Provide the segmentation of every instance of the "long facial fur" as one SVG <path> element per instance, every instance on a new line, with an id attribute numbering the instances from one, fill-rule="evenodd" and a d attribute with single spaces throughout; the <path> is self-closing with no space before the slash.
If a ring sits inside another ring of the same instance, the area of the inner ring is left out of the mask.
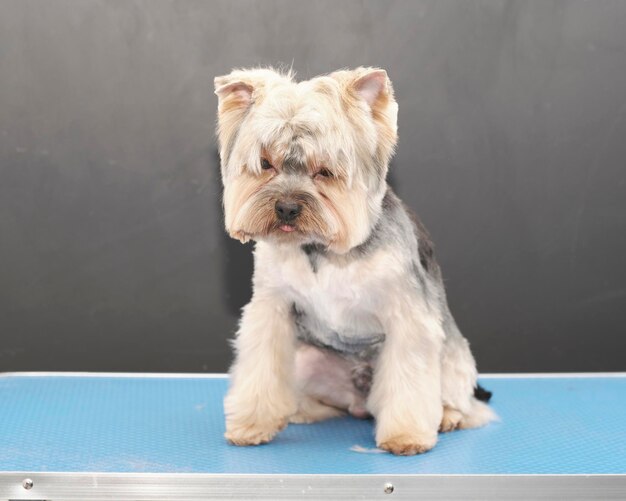
<path id="1" fill-rule="evenodd" d="M 268 239 L 301 243 L 322 243 L 335 252 L 344 253 L 365 241 L 380 215 L 388 163 L 396 143 L 397 108 L 391 84 L 383 70 L 371 68 L 361 68 L 351 71 L 341 71 L 300 83 L 294 82 L 292 74 L 278 72 L 271 69 L 237 70 L 214 81 L 219 99 L 218 118 L 218 133 L 222 163 L 222 178 L 225 186 L 224 203 L 226 229 L 231 235 L 244 241 Z M 291 195 L 305 202 L 295 235 L 283 235 L 277 228 L 273 210 L 275 199 Z M 321 167 L 328 168 L 332 173 L 332 178 L 321 180 L 315 178 L 315 171 Z M 275 169 L 272 173 L 263 172 L 261 158 L 270 159 Z"/>

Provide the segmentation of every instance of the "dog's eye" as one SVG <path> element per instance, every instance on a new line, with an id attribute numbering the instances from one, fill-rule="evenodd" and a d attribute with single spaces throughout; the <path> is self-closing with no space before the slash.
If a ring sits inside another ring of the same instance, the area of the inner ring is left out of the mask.
<path id="1" fill-rule="evenodd" d="M 333 176 L 329 169 L 323 168 L 317 172 L 315 176 L 318 177 L 328 178 L 332 178 Z"/>
<path id="2" fill-rule="evenodd" d="M 267 159 L 263 158 L 261 160 L 261 166 L 263 170 L 268 170 L 273 169 L 273 166 Z"/>

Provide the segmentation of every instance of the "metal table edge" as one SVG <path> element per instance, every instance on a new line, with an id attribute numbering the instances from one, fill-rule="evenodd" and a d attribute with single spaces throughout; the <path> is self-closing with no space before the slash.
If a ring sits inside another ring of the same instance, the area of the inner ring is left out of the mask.
<path id="1" fill-rule="evenodd" d="M 431 474 L 383 475 L 289 475 L 281 474 L 259 475 L 237 474 L 176 474 L 56 473 L 2 472 L 0 476 L 0 500 L 98 501 L 102 500 L 133 501 L 141 500 L 164 501 L 222 499 L 359 499 L 440 500 L 444 499 L 463 500 L 481 499 L 486 500 L 518 498 L 527 500 L 556 498 L 577 500 L 590 499 L 626 499 L 626 474 L 595 475 L 487 475 L 435 475 Z"/>

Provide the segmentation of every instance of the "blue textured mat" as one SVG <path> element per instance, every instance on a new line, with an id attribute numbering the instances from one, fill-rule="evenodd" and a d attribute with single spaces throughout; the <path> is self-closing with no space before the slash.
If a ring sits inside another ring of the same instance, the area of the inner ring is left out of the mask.
<path id="1" fill-rule="evenodd" d="M 394 457 L 388 454 L 356 452 L 354 446 L 368 450 L 374 448 L 372 423 L 348 418 L 309 425 L 291 425 L 270 444 L 251 448 L 228 446 L 222 437 L 224 430 L 222 400 L 227 384 L 226 378 L 210 378 L 42 376 L 0 375 L 0 471 L 201 473 L 396 474 L 418 473 L 443 474 L 593 474 L 626 473 L 626 377 L 562 378 L 489 378 L 481 383 L 494 392 L 493 406 L 503 420 L 483 428 L 440 435 L 440 442 L 432 452 L 416 457 Z"/>

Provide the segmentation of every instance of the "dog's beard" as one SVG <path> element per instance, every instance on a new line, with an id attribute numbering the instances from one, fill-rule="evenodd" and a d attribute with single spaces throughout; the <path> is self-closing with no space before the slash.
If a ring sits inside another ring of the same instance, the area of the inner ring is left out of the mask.
<path id="1" fill-rule="evenodd" d="M 301 205 L 301 212 L 295 220 L 288 222 L 281 221 L 276 215 L 275 205 L 284 195 L 275 189 L 266 185 L 254 175 L 243 174 L 225 186 L 224 202 L 226 217 L 226 227 L 231 236 L 244 242 L 251 240 L 264 240 L 300 244 L 314 242 L 328 246 L 337 240 L 340 233 L 338 221 L 328 203 L 311 193 L 303 191 L 289 194 L 292 199 Z"/>

